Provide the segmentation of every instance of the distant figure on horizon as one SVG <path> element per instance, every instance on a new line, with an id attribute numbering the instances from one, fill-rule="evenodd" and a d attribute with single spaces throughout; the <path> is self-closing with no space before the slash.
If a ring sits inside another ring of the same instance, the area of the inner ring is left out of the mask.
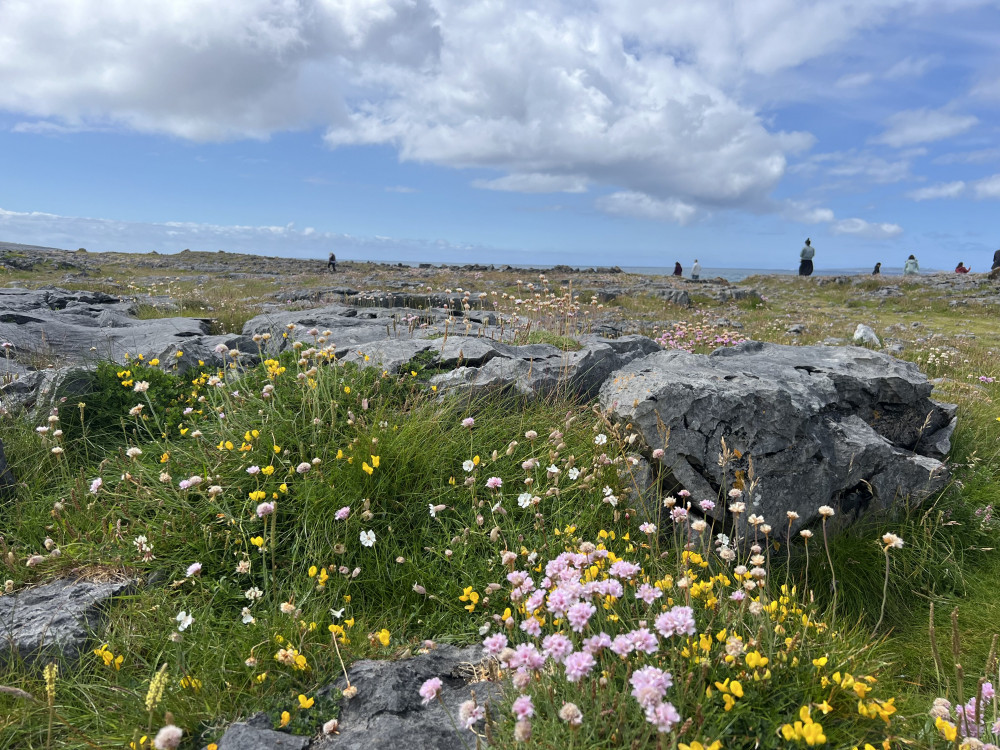
<path id="1" fill-rule="evenodd" d="M 960 274 L 964 274 L 969 273 L 970 269 L 969 267 L 965 267 L 963 262 L 960 261 L 956 267 L 954 272 Z"/>
<path id="2" fill-rule="evenodd" d="M 873 272 L 872 270 L 871 275 L 880 275 L 881 262 L 877 262 L 874 267 Z"/>
<path id="3" fill-rule="evenodd" d="M 336 256 L 332 251 L 329 255 L 328 264 L 328 268 L 332 270 L 332 272 L 336 273 Z"/>
<path id="4" fill-rule="evenodd" d="M 810 276 L 813 271 L 813 258 L 815 254 L 814 248 L 811 244 L 811 240 L 807 237 L 805 244 L 800 253 L 800 265 L 798 273 L 801 276 Z"/>
<path id="5" fill-rule="evenodd" d="M 679 262 L 675 262 L 675 266 L 674 268 L 673 275 L 679 277 L 683 275 L 682 267 Z"/>
<path id="6" fill-rule="evenodd" d="M 919 275 L 919 266 L 915 256 L 911 253 L 905 263 L 903 274 L 906 275 Z"/>
<path id="7" fill-rule="evenodd" d="M 994 254 L 991 270 L 995 269 L 1000 268 L 1000 248 Z"/>
<path id="8" fill-rule="evenodd" d="M 691 280 L 699 280 L 701 271 L 701 266 L 698 259 L 695 259 L 692 266 L 691 271 Z"/>

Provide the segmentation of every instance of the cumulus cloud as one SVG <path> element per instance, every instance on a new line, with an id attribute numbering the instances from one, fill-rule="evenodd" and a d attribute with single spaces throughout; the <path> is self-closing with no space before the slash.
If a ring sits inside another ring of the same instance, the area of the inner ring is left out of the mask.
<path id="1" fill-rule="evenodd" d="M 643 193 L 632 191 L 620 191 L 597 199 L 597 204 L 599 208 L 611 214 L 664 221 L 683 225 L 688 223 L 698 214 L 695 206 L 673 199 L 659 200 Z"/>
<path id="2" fill-rule="evenodd" d="M 492 180 L 477 179 L 472 182 L 473 186 L 482 189 L 531 193 L 551 193 L 555 192 L 578 193 L 587 192 L 587 179 L 574 175 L 534 174 L 512 174 Z"/>
<path id="3" fill-rule="evenodd" d="M 974 183 L 973 187 L 976 197 L 981 199 L 985 198 L 994 199 L 1000 199 L 1000 174 L 996 174 L 980 180 Z"/>
<path id="4" fill-rule="evenodd" d="M 951 182 L 934 185 L 908 192 L 906 195 L 913 200 L 918 201 L 947 198 L 956 198 L 960 196 L 964 193 L 966 186 L 965 181 L 955 181 Z"/>
<path id="5" fill-rule="evenodd" d="M 782 213 L 788 220 L 802 223 L 811 224 L 828 223 L 833 221 L 835 217 L 834 212 L 828 208 L 816 206 L 810 203 L 795 201 L 786 201 Z"/>
<path id="6" fill-rule="evenodd" d="M 875 141 L 897 148 L 947 139 L 965 132 L 980 122 L 975 116 L 954 114 L 943 110 L 933 110 L 925 108 L 898 112 L 888 118 L 886 122 L 887 128 Z"/>
<path id="7" fill-rule="evenodd" d="M 872 223 L 859 218 L 850 218 L 837 221 L 832 225 L 831 230 L 832 234 L 853 235 L 877 239 L 886 239 L 898 236 L 903 232 L 902 226 L 892 223 Z"/>

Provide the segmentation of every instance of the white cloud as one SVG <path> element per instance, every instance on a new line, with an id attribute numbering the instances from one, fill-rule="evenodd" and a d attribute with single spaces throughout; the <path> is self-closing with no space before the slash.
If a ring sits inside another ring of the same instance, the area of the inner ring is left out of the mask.
<path id="1" fill-rule="evenodd" d="M 1000 174 L 996 174 L 980 180 L 974 183 L 973 187 L 977 198 L 1000 198 Z"/>
<path id="2" fill-rule="evenodd" d="M 398 185 L 396 186 L 391 186 L 385 187 L 385 191 L 387 192 L 405 194 L 413 194 L 419 192 L 417 189 L 411 187 Z"/>
<path id="3" fill-rule="evenodd" d="M 926 187 L 911 191 L 906 194 L 907 197 L 917 201 L 947 198 L 956 198 L 960 196 L 964 193 L 966 186 L 965 181 L 954 181 L 952 182 L 939 184 Z"/>
<path id="4" fill-rule="evenodd" d="M 903 231 L 902 227 L 893 223 L 872 223 L 859 218 L 850 218 L 836 221 L 831 228 L 832 234 L 847 234 L 879 239 L 887 239 L 900 235 Z"/>
<path id="5" fill-rule="evenodd" d="M 663 221 L 684 225 L 691 221 L 697 213 L 696 207 L 676 200 L 659 200 L 643 193 L 631 191 L 621 191 L 604 196 L 597 201 L 598 208 L 610 214 Z"/>
<path id="6" fill-rule="evenodd" d="M 531 174 L 510 174 L 503 177 L 491 180 L 478 179 L 472 182 L 473 186 L 482 189 L 531 193 L 551 193 L 555 192 L 578 193 L 584 193 L 587 189 L 587 180 L 577 175 L 557 175 L 533 173 Z"/>
<path id="7" fill-rule="evenodd" d="M 810 203 L 795 201 L 787 201 L 783 208 L 783 214 L 788 220 L 802 223 L 811 224 L 828 223 L 833 221 L 835 217 L 834 213 L 831 209 L 823 207 L 818 207 Z"/>
<path id="8" fill-rule="evenodd" d="M 898 112 L 888 118 L 886 131 L 875 139 L 875 143 L 883 143 L 896 148 L 947 139 L 967 131 L 979 122 L 976 117 L 969 115 L 958 115 L 942 110 L 919 109 Z"/>
<path id="9" fill-rule="evenodd" d="M 909 56 L 900 60 L 896 63 L 884 73 L 883 77 L 888 80 L 897 80 L 905 78 L 917 78 L 922 76 L 929 70 L 941 64 L 942 60 L 940 56 L 934 55 L 915 58 Z"/>
<path id="10" fill-rule="evenodd" d="M 955 152 L 942 155 L 932 160 L 936 164 L 946 165 L 957 164 L 981 164 L 990 162 L 1000 160 L 1000 148 L 987 148 L 963 152 Z"/>
<path id="11" fill-rule="evenodd" d="M 853 149 L 847 151 L 816 154 L 810 157 L 805 164 L 799 167 L 799 171 L 808 171 L 816 167 L 824 169 L 828 175 L 840 178 L 861 178 L 877 184 L 888 184 L 901 181 L 910 177 L 911 158 L 901 155 L 898 159 L 889 160 L 870 151 Z"/>
<path id="12" fill-rule="evenodd" d="M 857 73 L 843 76 L 834 83 L 837 88 L 860 88 L 866 86 L 874 80 L 874 75 L 870 73 Z"/>

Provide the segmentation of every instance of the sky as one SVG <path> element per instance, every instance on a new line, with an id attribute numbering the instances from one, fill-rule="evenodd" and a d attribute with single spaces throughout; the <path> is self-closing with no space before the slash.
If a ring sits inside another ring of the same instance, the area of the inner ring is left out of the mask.
<path id="1" fill-rule="evenodd" d="M 227 251 L 298 257 L 445 262 L 689 267 L 796 268 L 804 238 L 812 238 L 817 268 L 898 267 L 913 252 L 924 268 L 988 270 L 1000 234 L 1000 2 L 966 0 L 212 0 L 0 0 L 0 241 L 99 251 Z"/>

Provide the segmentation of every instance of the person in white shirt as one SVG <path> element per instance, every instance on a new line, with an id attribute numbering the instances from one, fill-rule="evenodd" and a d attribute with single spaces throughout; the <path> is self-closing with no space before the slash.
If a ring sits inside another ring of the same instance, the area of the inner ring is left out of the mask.
<path id="1" fill-rule="evenodd" d="M 691 280 L 697 280 L 700 278 L 701 268 L 699 261 L 695 259 L 691 269 Z"/>

